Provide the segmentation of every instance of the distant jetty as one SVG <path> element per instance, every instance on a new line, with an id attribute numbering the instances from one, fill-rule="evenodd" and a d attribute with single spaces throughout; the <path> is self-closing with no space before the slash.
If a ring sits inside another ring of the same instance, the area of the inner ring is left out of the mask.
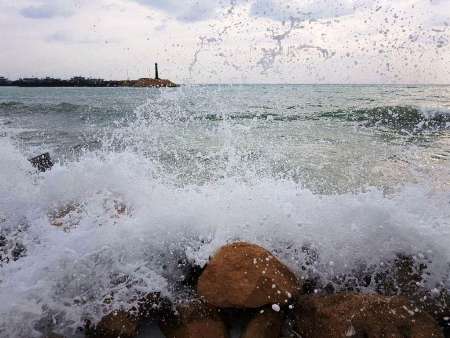
<path id="1" fill-rule="evenodd" d="M 74 77 L 68 80 L 47 77 L 45 78 L 24 78 L 17 80 L 9 80 L 3 77 L 0 77 L 0 86 L 34 87 L 138 87 L 142 88 L 147 87 L 178 87 L 178 85 L 169 80 L 159 78 L 158 65 L 159 64 L 155 63 L 155 78 L 141 78 L 137 80 L 110 80 L 86 78 L 80 76 Z"/>

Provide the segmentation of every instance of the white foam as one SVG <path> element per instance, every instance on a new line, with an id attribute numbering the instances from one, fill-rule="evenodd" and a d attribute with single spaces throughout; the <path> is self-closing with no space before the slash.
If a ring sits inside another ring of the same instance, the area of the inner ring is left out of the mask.
<path id="1" fill-rule="evenodd" d="M 449 190 L 434 191 L 424 183 L 406 184 L 390 196 L 375 188 L 359 193 L 318 195 L 292 181 L 256 175 L 250 172 L 199 183 L 180 184 L 168 173 L 165 177 L 155 161 L 127 148 L 120 153 L 106 151 L 86 154 L 79 161 L 56 165 L 51 171 L 38 175 L 17 148 L 4 138 L 0 142 L 0 206 L 3 229 L 16 230 L 19 225 L 26 228 L 21 238 L 27 249 L 27 256 L 0 268 L 0 331 L 7 337 L 39 337 L 40 326 L 52 324 L 57 330 L 69 334 L 87 318 L 96 320 L 113 308 L 130 306 L 129 301 L 137 295 L 152 291 L 173 292 L 172 286 L 181 274 L 176 268 L 178 258 L 186 255 L 191 262 L 203 265 L 219 247 L 230 241 L 243 240 L 260 244 L 271 250 L 299 274 L 304 260 L 303 245 L 309 244 L 318 250 L 320 262 L 315 271 L 327 281 L 341 273 L 349 273 L 360 263 L 375 264 L 394 257 L 398 252 L 424 255 L 430 259 L 428 284 L 433 287 L 438 282 L 447 283 L 448 263 L 450 259 L 450 223 Z M 71 203 L 80 204 L 80 217 L 68 233 L 50 224 L 49 211 Z M 119 217 L 114 210 L 114 201 L 124 202 L 129 213 Z M 133 134 L 144 138 L 157 136 L 151 134 L 155 129 L 143 130 Z M 113 293 L 115 301 L 108 305 L 103 300 Z"/>

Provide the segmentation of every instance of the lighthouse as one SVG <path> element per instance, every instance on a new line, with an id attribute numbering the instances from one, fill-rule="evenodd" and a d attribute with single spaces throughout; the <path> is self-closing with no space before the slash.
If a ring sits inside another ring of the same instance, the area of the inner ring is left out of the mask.
<path id="1" fill-rule="evenodd" d="M 158 65 L 158 63 L 155 63 L 155 79 L 158 80 L 159 80 Z"/>

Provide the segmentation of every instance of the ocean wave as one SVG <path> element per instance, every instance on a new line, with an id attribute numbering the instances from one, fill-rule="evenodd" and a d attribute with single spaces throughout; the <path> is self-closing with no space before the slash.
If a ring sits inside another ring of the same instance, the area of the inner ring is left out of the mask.
<path id="1" fill-rule="evenodd" d="M 373 108 L 363 108 L 344 110 L 338 110 L 330 112 L 321 113 L 319 116 L 322 118 L 332 118 L 341 119 L 363 123 L 366 127 L 383 126 L 401 131 L 416 132 L 447 129 L 450 128 L 450 110 L 443 108 L 423 108 L 411 106 L 382 106 Z"/>
<path id="2" fill-rule="evenodd" d="M 0 218 L 2 234 L 11 245 L 18 243 L 26 250 L 0 267 L 0 331 L 7 337 L 39 337 L 42 327 L 50 327 L 69 336 L 88 319 L 95 321 L 112 309 L 132 306 L 129 301 L 151 291 L 159 291 L 171 297 L 183 296 L 178 284 L 183 278 L 184 271 L 178 266 L 181 259 L 202 267 L 214 251 L 229 241 L 244 240 L 262 245 L 275 253 L 297 274 L 309 274 L 320 279 L 323 285 L 332 284 L 334 288 L 345 287 L 349 279 L 355 280 L 355 268 L 365 266 L 365 271 L 375 274 L 401 254 L 417 257 L 428 266 L 424 282 L 427 288 L 448 287 L 450 252 L 448 192 L 434 192 L 425 184 L 407 184 L 396 193 L 387 196 L 384 191 L 374 188 L 365 192 L 324 195 L 316 194 L 292 181 L 254 175 L 243 180 L 239 177 L 227 177 L 200 185 L 196 184 L 176 185 L 169 174 L 166 178 L 156 169 L 157 163 L 129 150 L 121 152 L 87 153 L 77 161 L 57 165 L 48 173 L 36 174 L 22 153 L 6 139 L 0 139 Z M 318 260 L 311 270 L 303 270 L 308 259 L 305 247 L 313 248 Z M 366 292 L 376 291 L 374 284 L 367 283 L 362 286 Z"/>
<path id="3" fill-rule="evenodd" d="M 192 120 L 219 121 L 231 120 L 232 121 L 246 120 L 265 121 L 279 121 L 284 122 L 303 121 L 323 119 L 337 119 L 360 123 L 368 127 L 382 126 L 391 128 L 395 130 L 403 131 L 415 132 L 446 129 L 450 128 L 450 110 L 443 108 L 423 108 L 411 106 L 385 106 L 370 108 L 341 109 L 327 112 L 316 112 L 312 111 L 308 113 L 303 111 L 297 112 L 301 108 L 294 106 L 290 106 L 285 108 L 276 109 L 267 107 L 252 107 L 255 111 L 240 112 L 223 112 L 219 113 L 201 112 L 203 113 L 193 112 L 184 116 L 175 116 L 178 120 L 184 122 Z M 308 109 L 315 107 L 322 107 L 322 105 L 309 105 Z M 260 108 L 265 112 L 259 112 Z M 285 114 L 282 110 L 286 110 Z"/>
<path id="4" fill-rule="evenodd" d="M 304 115 L 290 114 L 265 113 L 243 113 L 221 114 L 210 114 L 198 115 L 194 119 L 201 120 L 217 121 L 230 120 L 256 120 L 279 121 L 284 121 L 288 122 L 290 121 L 307 120 L 313 118 Z"/>
<path id="5" fill-rule="evenodd" d="M 9 101 L 5 102 L 0 102 L 0 113 L 6 114 L 17 113 L 27 114 L 28 113 L 69 113 L 67 114 L 73 113 L 94 112 L 101 111 L 101 108 L 83 104 L 75 104 L 66 102 L 54 103 L 27 103 L 15 101 Z"/>

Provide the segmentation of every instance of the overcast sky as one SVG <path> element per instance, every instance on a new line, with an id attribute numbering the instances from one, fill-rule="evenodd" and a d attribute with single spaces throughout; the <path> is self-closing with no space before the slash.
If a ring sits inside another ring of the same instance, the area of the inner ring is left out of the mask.
<path id="1" fill-rule="evenodd" d="M 450 0 L 13 0 L 0 0 L 0 75 L 12 78 L 35 76 L 70 77 L 76 75 L 114 79 L 136 78 L 153 75 L 153 62 L 160 62 L 160 76 L 181 83 L 392 83 L 450 83 Z"/>

